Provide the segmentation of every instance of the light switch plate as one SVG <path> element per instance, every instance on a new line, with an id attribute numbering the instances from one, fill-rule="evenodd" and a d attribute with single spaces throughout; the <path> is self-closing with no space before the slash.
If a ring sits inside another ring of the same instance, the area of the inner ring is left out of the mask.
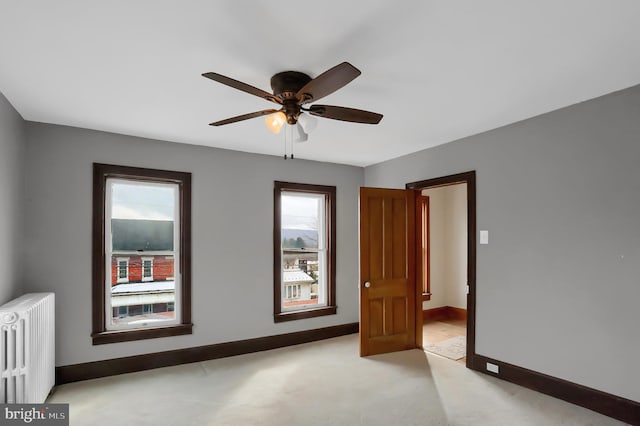
<path id="1" fill-rule="evenodd" d="M 480 244 L 488 244 L 489 238 L 488 230 L 480 230 Z"/>

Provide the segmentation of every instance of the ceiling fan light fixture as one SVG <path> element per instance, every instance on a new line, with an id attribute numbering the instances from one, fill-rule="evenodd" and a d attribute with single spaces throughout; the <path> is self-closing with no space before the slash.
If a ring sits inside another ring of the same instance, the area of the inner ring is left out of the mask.
<path id="1" fill-rule="evenodd" d="M 296 142 L 306 142 L 308 139 L 308 134 L 304 131 L 303 127 L 299 121 L 295 126 L 297 135 L 295 139 L 293 140 Z"/>
<path id="2" fill-rule="evenodd" d="M 298 118 L 298 122 L 301 126 L 303 130 L 306 134 L 308 134 L 314 131 L 314 130 L 317 126 L 317 118 L 309 115 L 307 114 L 301 113 Z"/>
<path id="3" fill-rule="evenodd" d="M 270 131 L 276 134 L 278 134 L 283 126 L 286 122 L 286 115 L 281 111 L 276 112 L 276 113 L 268 115 L 265 120 L 267 126 Z"/>

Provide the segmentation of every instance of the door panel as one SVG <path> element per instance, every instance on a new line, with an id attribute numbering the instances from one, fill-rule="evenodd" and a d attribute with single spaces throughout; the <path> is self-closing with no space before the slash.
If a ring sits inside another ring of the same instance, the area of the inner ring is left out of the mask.
<path id="1" fill-rule="evenodd" d="M 360 354 L 363 356 L 415 348 L 417 344 L 416 331 L 416 313 L 417 307 L 415 271 L 415 191 L 372 188 L 361 188 L 360 198 Z"/>
<path id="2" fill-rule="evenodd" d="M 371 318 L 368 329 L 369 329 L 369 337 L 378 337 L 384 335 L 383 328 L 383 314 L 384 316 L 383 305 L 384 301 L 383 298 L 373 298 L 369 300 L 370 318 Z"/>

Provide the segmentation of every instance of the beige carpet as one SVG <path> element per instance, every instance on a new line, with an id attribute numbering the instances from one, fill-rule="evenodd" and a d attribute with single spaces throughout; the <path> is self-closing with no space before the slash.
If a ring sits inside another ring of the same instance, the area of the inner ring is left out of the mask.
<path id="1" fill-rule="evenodd" d="M 466 356 L 466 336 L 456 336 L 440 342 L 423 345 L 425 350 L 453 360 L 459 360 Z"/>
<path id="2" fill-rule="evenodd" d="M 207 425 L 294 425 L 511 425 L 621 425 L 619 422 L 582 408 L 467 369 L 463 364 L 417 350 L 413 350 L 364 358 L 359 358 L 357 334 L 333 339 L 253 354 L 159 369 L 69 384 L 55 388 L 47 402 L 70 404 L 70 422 L 71 426 L 160 425 L 202 426 Z"/>
<path id="3" fill-rule="evenodd" d="M 425 353 L 419 349 L 364 358 L 359 358 L 354 335 L 334 339 L 264 352 L 65 385 L 56 390 L 49 402 L 70 402 L 71 425 L 281 425 L 447 425 L 446 417 L 432 378 Z"/>

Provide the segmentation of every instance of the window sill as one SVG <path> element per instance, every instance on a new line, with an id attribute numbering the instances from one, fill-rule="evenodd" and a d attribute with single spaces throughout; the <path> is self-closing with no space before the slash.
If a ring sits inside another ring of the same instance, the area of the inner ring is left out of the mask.
<path id="1" fill-rule="evenodd" d="M 179 325 L 164 327 L 127 330 L 104 331 L 95 333 L 92 334 L 93 345 L 123 342 L 148 339 L 175 336 L 188 334 L 192 334 L 192 330 L 193 324 L 179 324 Z"/>
<path id="2" fill-rule="evenodd" d="M 274 322 L 276 323 L 296 320 L 328 315 L 336 314 L 337 310 L 337 306 L 327 306 L 325 307 L 297 311 L 283 312 L 274 314 Z"/>
<path id="3" fill-rule="evenodd" d="M 422 300 L 425 301 L 431 300 L 431 293 L 423 293 L 422 296 Z"/>

